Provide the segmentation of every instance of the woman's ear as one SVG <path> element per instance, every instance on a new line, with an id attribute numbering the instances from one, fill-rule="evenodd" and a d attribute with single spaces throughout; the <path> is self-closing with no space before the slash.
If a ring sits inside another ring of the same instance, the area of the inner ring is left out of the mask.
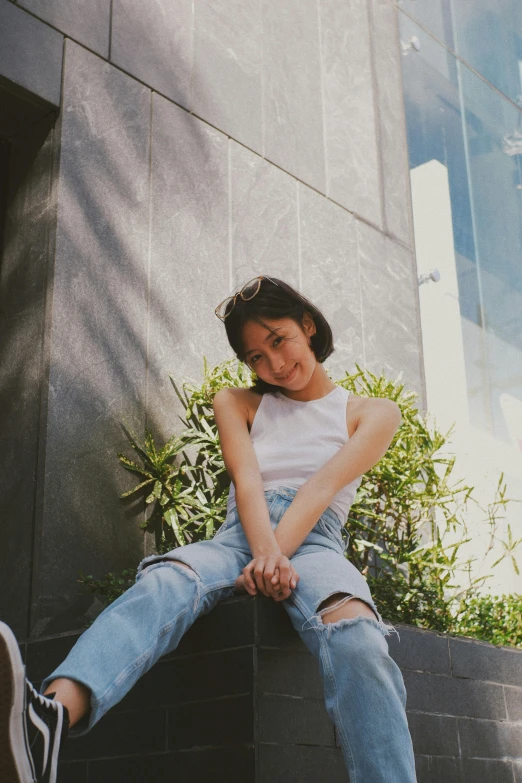
<path id="1" fill-rule="evenodd" d="M 316 333 L 316 325 L 314 320 L 308 311 L 305 311 L 303 318 L 303 328 L 308 338 L 312 336 L 312 335 Z"/>

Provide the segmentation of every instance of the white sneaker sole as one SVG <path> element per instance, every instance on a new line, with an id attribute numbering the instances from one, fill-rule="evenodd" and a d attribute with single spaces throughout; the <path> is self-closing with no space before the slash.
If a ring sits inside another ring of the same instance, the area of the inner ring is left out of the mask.
<path id="1" fill-rule="evenodd" d="M 26 693 L 25 672 L 17 641 L 9 626 L 0 621 L 0 780 L 4 783 L 35 783 L 36 779 L 26 735 L 25 706 Z"/>

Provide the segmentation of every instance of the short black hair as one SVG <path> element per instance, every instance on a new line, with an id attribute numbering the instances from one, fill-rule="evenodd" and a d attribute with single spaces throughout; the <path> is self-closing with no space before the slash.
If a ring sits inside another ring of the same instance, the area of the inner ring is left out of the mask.
<path id="1" fill-rule="evenodd" d="M 245 301 L 239 295 L 234 306 L 224 323 L 229 343 L 240 361 L 245 361 L 242 331 L 244 324 L 249 321 L 254 321 L 269 329 L 268 324 L 264 323 L 263 318 L 271 319 L 292 318 L 302 329 L 304 316 L 307 311 L 316 325 L 316 333 L 311 336 L 311 347 L 318 362 L 323 363 L 334 351 L 332 331 L 325 317 L 315 305 L 284 281 L 271 276 L 270 278 L 263 278 L 258 292 L 251 300 Z M 260 394 L 277 391 L 280 387 L 256 378 L 252 390 Z"/>

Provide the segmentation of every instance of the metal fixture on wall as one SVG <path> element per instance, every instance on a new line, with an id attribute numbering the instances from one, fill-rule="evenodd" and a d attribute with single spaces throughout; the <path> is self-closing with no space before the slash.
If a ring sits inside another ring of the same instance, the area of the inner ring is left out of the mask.
<path id="1" fill-rule="evenodd" d="M 419 38 L 416 36 L 412 36 L 407 44 L 402 41 L 401 42 L 402 55 L 406 56 L 410 51 L 417 52 L 421 51 L 421 44 Z"/>
<path id="2" fill-rule="evenodd" d="M 431 282 L 431 281 L 435 282 L 439 282 L 441 276 L 439 270 L 436 268 L 434 268 L 427 273 L 421 274 L 418 278 L 418 284 L 419 286 L 425 283 Z"/>

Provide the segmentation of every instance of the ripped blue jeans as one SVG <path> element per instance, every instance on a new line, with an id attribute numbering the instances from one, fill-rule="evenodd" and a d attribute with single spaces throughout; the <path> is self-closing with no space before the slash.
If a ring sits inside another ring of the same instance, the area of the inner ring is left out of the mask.
<path id="1" fill-rule="evenodd" d="M 406 693 L 401 672 L 389 654 L 385 637 L 392 629 L 385 625 L 376 608 L 365 579 L 346 558 L 341 521 L 332 509 L 328 508 L 290 559 L 301 579 L 289 598 L 281 602 L 299 636 L 318 661 L 324 687 L 326 709 L 336 727 L 351 783 L 411 783 L 416 781 L 413 751 L 405 713 Z M 137 681 L 162 656 L 173 651 L 197 618 L 209 612 L 219 600 L 234 595 L 236 578 L 253 557 L 234 505 L 213 540 L 197 542 L 172 550 L 166 554 L 147 557 L 140 563 L 135 584 L 105 609 L 79 638 L 67 657 L 41 684 L 41 694 L 53 679 L 65 677 L 81 682 L 91 689 L 91 710 L 70 731 L 71 738 L 87 733 L 110 708 L 121 700 Z M 296 488 L 280 487 L 265 492 L 272 528 L 276 527 L 297 492 Z M 373 609 L 376 618 L 361 616 L 329 623 L 321 616 L 352 598 L 361 599 Z M 323 609 L 319 608 L 326 599 L 338 593 L 345 594 L 338 602 Z M 184 562 L 190 569 L 178 565 L 176 561 Z"/>

